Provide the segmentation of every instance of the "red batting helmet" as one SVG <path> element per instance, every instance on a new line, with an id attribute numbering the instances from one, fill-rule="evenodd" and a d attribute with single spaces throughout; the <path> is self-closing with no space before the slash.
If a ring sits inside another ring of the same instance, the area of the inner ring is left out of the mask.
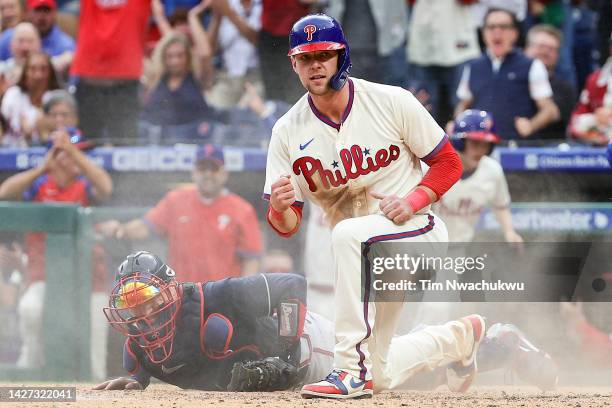
<path id="1" fill-rule="evenodd" d="M 333 18 L 324 14 L 312 14 L 299 19 L 293 26 L 289 36 L 290 49 L 287 56 L 292 56 L 303 53 L 318 51 L 339 50 L 338 63 L 338 72 L 331 78 L 330 85 L 334 90 L 340 90 L 344 85 L 348 79 L 348 75 L 351 67 L 349 47 L 339 22 Z"/>

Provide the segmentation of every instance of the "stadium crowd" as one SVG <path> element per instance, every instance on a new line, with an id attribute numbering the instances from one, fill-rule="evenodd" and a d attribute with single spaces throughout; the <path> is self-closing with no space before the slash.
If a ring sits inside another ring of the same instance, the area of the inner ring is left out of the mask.
<path id="1" fill-rule="evenodd" d="M 201 280 L 294 268 L 291 256 L 274 249 L 258 262 L 265 251 L 255 211 L 249 203 L 226 189 L 227 174 L 221 154 L 213 146 L 266 147 L 274 121 L 305 93 L 287 59 L 289 29 L 297 19 L 312 12 L 325 12 L 341 21 L 351 47 L 352 76 L 406 88 L 417 96 L 447 133 L 452 134 L 454 119 L 466 109 L 486 110 L 494 115 L 502 145 L 546 145 L 568 143 L 602 146 L 612 141 L 612 3 L 602 0 L 272 0 L 0 0 L 0 148 L 48 147 L 51 151 L 41 167 L 8 178 L 0 188 L 0 200 L 26 200 L 44 202 L 75 202 L 84 205 L 98 204 L 112 194 L 113 185 L 106 171 L 89 161 L 81 150 L 97 146 L 197 144 L 201 148 L 190 176 L 196 187 L 178 187 L 160 201 L 144 217 L 124 223 L 112 219 L 97 226 L 97 232 L 106 237 L 134 241 L 145 239 L 153 232 L 166 238 L 173 267 L 180 273 Z M 0 246 L 0 314 L 12 307 L 22 315 L 23 336 L 40 331 L 42 286 L 41 248 L 7 234 Z M 41 364 L 38 338 L 23 342 L 21 352 L 11 351 L 16 362 L 25 368 Z M 103 357 L 92 360 L 97 380 L 107 377 Z M 104 250 L 94 248 L 94 271 L 103 267 Z M 326 282 L 312 282 L 325 297 L 333 290 Z M 218 233 L 213 240 L 196 240 L 203 229 Z M 96 294 L 103 291 L 104 283 L 94 285 L 93 302 L 98 305 Z M 210 276 L 195 276 L 200 269 L 210 271 Z"/>
<path id="2" fill-rule="evenodd" d="M 495 117 L 501 138 L 519 143 L 538 144 L 568 138 L 586 144 L 603 145 L 612 138 L 610 97 L 607 90 L 612 64 L 608 59 L 610 38 L 610 3 L 605 1 L 553 0 L 496 1 L 492 0 L 392 1 L 360 0 L 349 3 L 341 0 L 194 0 L 141 2 L 136 5 L 126 1 L 2 0 L 0 46 L 2 146 L 23 147 L 48 143 L 43 104 L 52 90 L 64 88 L 76 99 L 79 126 L 84 137 L 99 144 L 124 145 L 211 141 L 222 145 L 265 146 L 271 123 L 304 93 L 286 60 L 287 36 L 294 21 L 312 11 L 323 11 L 341 21 L 351 44 L 352 75 L 417 91 L 438 122 L 444 126 L 467 107 L 491 111 Z M 488 11 L 497 8 L 506 12 L 487 15 Z"/>

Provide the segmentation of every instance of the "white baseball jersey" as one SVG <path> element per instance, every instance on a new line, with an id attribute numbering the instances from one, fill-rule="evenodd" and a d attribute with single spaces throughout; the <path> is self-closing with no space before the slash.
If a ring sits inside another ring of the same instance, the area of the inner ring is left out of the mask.
<path id="1" fill-rule="evenodd" d="M 453 185 L 435 206 L 435 212 L 445 221 L 448 231 L 450 242 L 470 242 L 473 238 L 477 221 L 483 209 L 487 206 L 498 208 L 508 207 L 510 203 L 510 196 L 506 179 L 501 166 L 497 161 L 485 155 L 480 161 L 474 173 L 467 178 L 463 178 Z"/>
<path id="2" fill-rule="evenodd" d="M 418 185 L 422 178 L 420 158 L 426 159 L 434 155 L 445 143 L 447 139 L 444 132 L 411 93 L 401 88 L 378 84 L 352 77 L 347 84 L 349 88 L 349 101 L 340 125 L 335 123 L 318 111 L 307 93 L 274 126 L 268 152 L 264 196 L 269 197 L 271 186 L 281 176 L 290 174 L 298 203 L 308 199 L 323 209 L 332 227 L 343 219 L 379 213 L 378 201 L 368 195 L 372 191 L 387 195 L 405 196 Z M 419 212 L 427 213 L 428 207 Z"/>

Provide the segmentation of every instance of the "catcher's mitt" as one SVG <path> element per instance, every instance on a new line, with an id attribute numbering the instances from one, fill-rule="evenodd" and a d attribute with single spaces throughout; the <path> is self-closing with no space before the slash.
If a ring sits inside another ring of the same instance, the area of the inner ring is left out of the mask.
<path id="1" fill-rule="evenodd" d="M 253 391 L 276 391 L 289 389 L 297 383 L 298 373 L 297 368 L 277 357 L 269 357 L 261 360 L 235 363 L 232 370 L 232 377 L 226 390 L 231 391 L 246 392 Z"/>

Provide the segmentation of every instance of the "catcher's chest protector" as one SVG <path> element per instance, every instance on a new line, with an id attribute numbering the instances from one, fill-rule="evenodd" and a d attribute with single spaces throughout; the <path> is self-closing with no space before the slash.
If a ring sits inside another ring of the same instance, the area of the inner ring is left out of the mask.
<path id="1" fill-rule="evenodd" d="M 206 302 L 202 283 L 184 283 L 182 305 L 178 316 L 173 349 L 170 358 L 161 364 L 152 364 L 143 353 L 138 353 L 138 358 L 146 370 L 155 377 L 165 382 L 184 388 L 208 390 L 224 390 L 229 382 L 233 363 L 245 359 L 256 359 L 260 357 L 258 350 L 255 346 L 250 347 L 239 344 L 232 340 L 238 340 L 234 327 L 230 319 L 220 313 L 210 313 L 206 310 Z"/>

